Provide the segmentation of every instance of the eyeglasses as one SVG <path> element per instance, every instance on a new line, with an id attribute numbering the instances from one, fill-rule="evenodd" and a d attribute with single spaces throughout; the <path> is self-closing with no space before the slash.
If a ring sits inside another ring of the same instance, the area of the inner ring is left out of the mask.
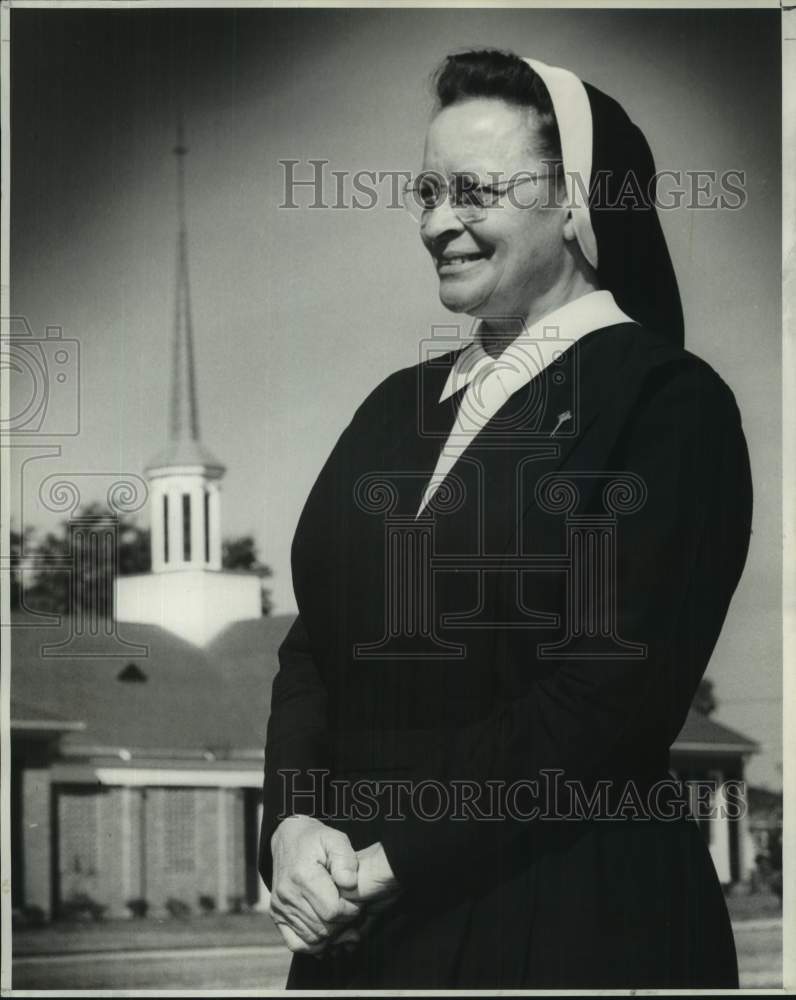
<path id="1" fill-rule="evenodd" d="M 454 174 L 449 180 L 435 171 L 424 171 L 405 185 L 403 193 L 404 205 L 415 220 L 422 224 L 429 213 L 448 200 L 455 215 L 464 223 L 481 221 L 486 217 L 488 210 L 500 206 L 502 199 L 513 192 L 518 185 L 556 175 L 558 170 L 542 173 L 526 172 L 505 182 L 493 184 L 482 184 L 471 174 Z"/>

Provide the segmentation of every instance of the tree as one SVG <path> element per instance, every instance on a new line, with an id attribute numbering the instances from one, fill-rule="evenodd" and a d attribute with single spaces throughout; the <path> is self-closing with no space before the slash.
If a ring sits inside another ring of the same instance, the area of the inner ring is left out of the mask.
<path id="1" fill-rule="evenodd" d="M 242 570 L 256 574 L 261 579 L 261 611 L 264 616 L 269 614 L 272 608 L 270 597 L 270 591 L 263 586 L 262 581 L 272 576 L 272 570 L 267 566 L 259 561 L 256 543 L 251 535 L 246 535 L 224 540 L 222 544 L 222 566 L 229 570 Z"/>
<path id="2" fill-rule="evenodd" d="M 114 522 L 118 525 L 116 560 L 117 565 L 94 564 L 88 559 L 80 561 L 81 578 L 73 583 L 74 563 L 70 533 L 70 520 L 63 520 L 57 529 L 37 538 L 31 528 L 25 528 L 24 536 L 16 532 L 17 561 L 16 588 L 12 583 L 12 607 L 24 606 L 35 612 L 63 614 L 71 612 L 72 596 L 87 609 L 98 593 L 108 594 L 114 576 L 145 572 L 150 569 L 149 530 L 140 527 L 131 517 L 113 515 L 99 503 L 91 503 L 78 511 L 75 520 L 98 524 Z M 27 569 L 32 581 L 23 585 L 22 566 Z M 14 562 L 14 550 L 12 546 L 12 567 Z"/>
<path id="3" fill-rule="evenodd" d="M 151 568 L 150 530 L 142 527 L 129 516 L 111 514 L 102 504 L 92 503 L 79 510 L 74 519 L 62 521 L 58 528 L 37 538 L 32 528 L 26 528 L 24 532 L 12 531 L 11 544 L 11 599 L 13 608 L 25 607 L 34 612 L 61 614 L 71 613 L 73 596 L 87 610 L 98 594 L 108 594 L 112 588 L 114 577 L 149 572 Z M 69 526 L 77 520 L 100 525 L 113 521 L 117 526 L 116 567 L 86 559 L 75 562 Z M 269 567 L 259 561 L 256 545 L 252 536 L 242 536 L 222 541 L 222 564 L 225 569 L 255 573 L 262 581 L 272 575 Z M 261 584 L 261 609 L 264 616 L 271 611 L 270 592 Z M 80 565 L 81 578 L 73 581 L 74 565 Z M 23 582 L 23 568 L 26 572 Z"/>
<path id="4" fill-rule="evenodd" d="M 69 556 L 68 538 L 49 531 L 42 539 L 36 539 L 34 535 L 29 550 L 28 571 L 24 576 L 20 575 L 20 588 L 18 595 L 19 604 L 33 611 L 43 613 L 67 613 L 70 609 L 70 574 L 66 564 Z"/>
<path id="5" fill-rule="evenodd" d="M 32 528 L 28 525 L 21 533 L 12 527 L 10 531 L 9 547 L 10 565 L 9 577 L 10 581 L 10 609 L 18 609 L 21 605 L 21 597 L 23 585 L 23 572 L 25 565 L 30 559 Z"/>
<path id="6" fill-rule="evenodd" d="M 133 522 L 123 521 L 120 525 L 118 559 L 118 571 L 120 576 L 151 572 L 151 531 L 147 528 L 143 528 Z"/>
<path id="7" fill-rule="evenodd" d="M 692 701 L 692 707 L 699 713 L 708 717 L 719 706 L 715 695 L 713 682 L 707 678 L 702 678 Z"/>

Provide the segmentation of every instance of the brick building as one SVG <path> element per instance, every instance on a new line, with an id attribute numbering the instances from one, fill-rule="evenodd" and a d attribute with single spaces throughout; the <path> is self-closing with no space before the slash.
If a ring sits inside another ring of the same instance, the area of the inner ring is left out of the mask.
<path id="1" fill-rule="evenodd" d="M 60 626 L 39 626 L 17 619 L 13 633 L 12 735 L 13 905 L 36 906 L 51 915 L 72 899 L 84 896 L 108 908 L 109 915 L 129 915 L 128 900 L 144 897 L 155 911 L 164 909 L 170 897 L 197 909 L 199 896 L 209 897 L 218 909 L 263 904 L 263 891 L 255 868 L 266 721 L 278 644 L 289 626 L 290 617 L 259 618 L 232 624 L 207 646 L 200 648 L 157 626 L 124 625 L 118 635 L 143 647 L 147 654 L 127 657 L 49 657 L 45 651 L 68 637 L 73 622 L 66 616 Z"/>
<path id="2" fill-rule="evenodd" d="M 198 909 L 200 896 L 208 897 L 218 909 L 266 905 L 256 866 L 265 731 L 278 647 L 293 618 L 279 615 L 233 623 L 204 648 L 192 644 L 157 626 L 120 625 L 119 636 L 146 649 L 148 655 L 126 658 L 54 658 L 42 652 L 64 640 L 72 625 L 67 617 L 58 628 L 18 623 L 13 633 L 12 737 L 13 899 L 15 907 L 37 906 L 49 916 L 76 897 L 86 896 L 117 916 L 129 915 L 128 899 L 145 898 L 154 912 L 163 911 L 171 898 Z M 683 779 L 723 781 L 742 778 L 745 758 L 756 749 L 754 742 L 693 711 L 672 750 L 672 771 Z M 742 820 L 734 823 L 719 813 L 702 824 L 720 879 L 727 884 L 746 878 L 755 860 Z"/>

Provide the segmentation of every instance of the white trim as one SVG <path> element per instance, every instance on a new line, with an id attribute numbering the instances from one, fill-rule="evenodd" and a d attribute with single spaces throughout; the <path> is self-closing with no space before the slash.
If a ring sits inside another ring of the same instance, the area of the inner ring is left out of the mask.
<path id="1" fill-rule="evenodd" d="M 257 878 L 258 894 L 257 901 L 254 908 L 259 912 L 270 913 L 270 893 L 264 882 L 258 866 Z M 262 828 L 263 814 L 264 810 L 262 800 L 257 802 L 256 819 L 256 825 L 257 835 L 256 840 L 259 858 L 260 838 Z"/>
<path id="2" fill-rule="evenodd" d="M 261 788 L 263 779 L 261 773 L 253 770 L 198 770 L 186 769 L 97 767 L 93 769 L 97 782 L 106 785 L 131 786 L 169 786 L 226 788 L 237 787 Z"/>
<path id="3" fill-rule="evenodd" d="M 227 902 L 228 892 L 228 871 L 229 859 L 227 849 L 228 819 L 227 811 L 228 807 L 228 797 L 226 788 L 219 787 L 216 794 L 217 812 L 217 909 L 221 912 L 226 912 L 228 908 Z"/>
<path id="4" fill-rule="evenodd" d="M 81 721 L 65 722 L 60 722 L 53 720 L 40 720 L 42 721 L 19 719 L 12 719 L 10 723 L 10 729 L 15 730 L 34 731 L 38 730 L 45 731 L 84 731 L 86 728 L 86 723 Z"/>
<path id="5" fill-rule="evenodd" d="M 136 759 L 141 767 L 158 766 L 153 763 L 157 758 L 173 763 L 177 761 L 194 762 L 199 763 L 217 759 L 213 752 L 208 750 L 156 747 L 147 748 L 135 746 L 124 747 L 82 744 L 73 746 L 65 745 L 62 749 L 63 759 L 84 759 L 88 757 L 99 757 L 112 758 L 107 763 L 112 764 L 118 759 Z M 237 748 L 230 754 L 218 755 L 219 762 L 226 761 L 229 765 L 225 770 L 236 769 L 230 762 L 237 764 L 249 760 L 262 764 L 264 757 L 264 749 L 255 749 Z M 102 762 L 94 761 L 99 766 Z"/>
<path id="6" fill-rule="evenodd" d="M 159 479 L 174 476 L 205 477 L 213 480 L 222 478 L 226 470 L 220 463 L 216 465 L 195 464 L 161 465 L 145 468 L 145 473 L 149 479 Z"/>
<path id="7" fill-rule="evenodd" d="M 676 742 L 671 748 L 671 752 L 698 752 L 708 754 L 753 754 L 758 752 L 757 747 L 746 744 L 722 744 L 707 742 Z"/>
<path id="8" fill-rule="evenodd" d="M 209 568 L 216 571 L 222 571 L 221 517 L 220 513 L 221 497 L 221 488 L 219 482 L 208 483 L 209 497 L 208 511 L 209 519 L 209 531 L 210 551 Z"/>
<path id="9" fill-rule="evenodd" d="M 204 507 L 204 492 L 205 486 L 203 482 L 196 482 L 189 488 L 190 522 L 190 539 L 191 549 L 190 564 L 196 568 L 204 569 L 206 565 L 204 554 L 204 536 L 205 530 Z"/>
<path id="10" fill-rule="evenodd" d="M 169 498 L 168 509 L 169 557 L 168 563 L 164 565 L 164 571 L 172 570 L 176 568 L 186 569 L 193 568 L 184 558 L 183 511 L 183 482 L 170 480 L 165 486 L 164 491 Z"/>
<path id="11" fill-rule="evenodd" d="M 139 893 L 133 893 L 132 878 L 132 824 L 131 801 L 132 792 L 129 786 L 123 786 L 120 790 L 120 823 L 121 827 L 120 860 L 122 895 L 124 901 Z"/>
<path id="12" fill-rule="evenodd" d="M 588 197 L 584 200 L 583 195 L 589 190 L 592 171 L 593 123 L 589 98 L 582 81 L 572 72 L 563 68 L 550 66 L 538 60 L 528 58 L 524 61 L 539 75 L 549 92 L 559 130 L 568 201 L 579 245 L 588 263 L 596 269 L 598 262 L 598 250 L 589 212 Z M 573 177 L 580 179 L 581 184 L 573 183 Z"/>
<path id="13" fill-rule="evenodd" d="M 161 572 L 165 564 L 165 523 L 163 513 L 163 504 L 164 492 L 160 482 L 155 481 L 151 484 L 149 500 L 149 509 L 151 534 L 150 538 L 151 572 Z"/>

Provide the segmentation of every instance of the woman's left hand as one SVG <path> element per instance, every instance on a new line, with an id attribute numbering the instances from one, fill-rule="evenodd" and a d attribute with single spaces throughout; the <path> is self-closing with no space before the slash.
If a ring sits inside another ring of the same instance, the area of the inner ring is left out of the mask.
<path id="1" fill-rule="evenodd" d="M 358 921 L 345 929 L 330 942 L 330 949 L 333 953 L 341 950 L 352 951 L 368 932 L 378 916 L 392 905 L 401 891 L 380 841 L 357 852 L 358 865 L 356 890 L 341 890 L 340 896 L 362 905 L 364 914 Z"/>
<path id="2" fill-rule="evenodd" d="M 357 852 L 358 865 L 356 890 L 342 890 L 340 895 L 355 902 L 366 904 L 397 895 L 399 889 L 398 884 L 381 843 L 377 842 Z"/>

